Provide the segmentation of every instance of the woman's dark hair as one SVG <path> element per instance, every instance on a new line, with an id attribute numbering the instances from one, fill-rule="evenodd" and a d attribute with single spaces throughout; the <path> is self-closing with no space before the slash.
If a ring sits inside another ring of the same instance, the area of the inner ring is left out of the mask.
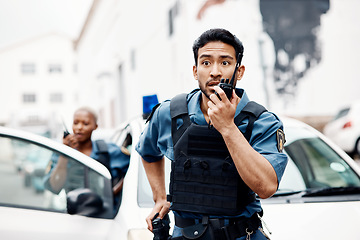
<path id="1" fill-rule="evenodd" d="M 195 62 L 196 67 L 197 66 L 198 52 L 199 48 L 201 48 L 205 45 L 210 42 L 214 42 L 219 41 L 230 45 L 234 47 L 236 55 L 238 57 L 239 53 L 243 54 L 244 50 L 244 48 L 242 42 L 234 35 L 227 30 L 219 28 L 214 28 L 216 29 L 211 29 L 206 31 L 197 39 L 195 41 L 193 45 L 193 50 Z"/>

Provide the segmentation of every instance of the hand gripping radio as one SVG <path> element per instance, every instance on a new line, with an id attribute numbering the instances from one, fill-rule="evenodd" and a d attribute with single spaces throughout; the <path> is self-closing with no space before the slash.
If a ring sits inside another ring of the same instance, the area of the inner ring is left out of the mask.
<path id="1" fill-rule="evenodd" d="M 234 84 L 235 80 L 235 76 L 239 66 L 240 66 L 243 55 L 242 53 L 239 53 L 237 60 L 237 61 L 234 72 L 230 81 L 229 81 L 228 77 L 227 79 L 221 79 L 220 82 L 218 86 L 224 91 L 228 99 L 230 100 L 232 96 L 233 89 L 235 88 Z M 215 91 L 215 93 L 218 97 L 221 100 L 220 96 Z"/>

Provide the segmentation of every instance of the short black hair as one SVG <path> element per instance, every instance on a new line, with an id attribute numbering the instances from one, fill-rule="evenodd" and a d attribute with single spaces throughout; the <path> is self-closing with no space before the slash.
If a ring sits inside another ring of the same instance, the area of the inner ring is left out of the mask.
<path id="1" fill-rule="evenodd" d="M 199 48 L 201 48 L 208 43 L 211 42 L 221 41 L 222 42 L 230 45 L 234 47 L 236 56 L 236 58 L 238 57 L 239 53 L 243 54 L 244 50 L 243 44 L 242 43 L 237 37 L 227 30 L 219 28 L 213 28 L 215 29 L 210 29 L 201 34 L 201 36 L 197 39 L 195 41 L 193 45 L 193 50 L 195 62 L 196 67 L 197 66 L 198 52 Z"/>

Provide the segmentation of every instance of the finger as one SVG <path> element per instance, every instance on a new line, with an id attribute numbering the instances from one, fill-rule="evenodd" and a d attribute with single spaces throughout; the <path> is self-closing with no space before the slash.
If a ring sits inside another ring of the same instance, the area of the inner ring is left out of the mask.
<path id="1" fill-rule="evenodd" d="M 223 99 L 227 98 L 225 92 L 218 86 L 214 86 L 215 93 L 216 92 L 219 96 L 219 97 L 217 97 L 217 99 L 218 101 L 222 101 Z M 215 98 L 213 101 L 217 101 L 216 100 Z M 220 96 L 221 99 L 221 100 L 219 98 Z"/>
<path id="2" fill-rule="evenodd" d="M 208 101 L 207 104 L 210 110 L 211 109 L 216 105 L 212 102 L 212 101 Z M 210 97 L 211 99 L 211 94 Z M 212 95 L 214 95 L 213 93 Z"/>
<path id="3" fill-rule="evenodd" d="M 146 219 L 146 222 L 148 226 L 148 228 L 151 232 L 153 230 L 152 225 L 152 221 L 156 213 L 155 214 L 153 210 L 152 213 L 149 215 L 148 216 Z"/>
<path id="4" fill-rule="evenodd" d="M 233 90 L 232 97 L 230 102 L 232 103 L 230 104 L 236 104 L 237 105 L 240 101 L 240 99 L 235 92 L 235 90 Z"/>
<path id="5" fill-rule="evenodd" d="M 63 137 L 63 144 L 68 145 L 70 141 L 71 137 L 72 134 L 67 135 L 64 139 Z"/>
<path id="6" fill-rule="evenodd" d="M 148 226 L 148 230 L 152 232 L 153 228 L 152 230 L 152 218 L 150 218 L 150 216 L 146 218 L 146 222 Z"/>
<path id="7" fill-rule="evenodd" d="M 170 204 L 168 201 L 161 209 L 159 213 L 159 216 L 162 220 L 164 216 L 169 212 Z"/>

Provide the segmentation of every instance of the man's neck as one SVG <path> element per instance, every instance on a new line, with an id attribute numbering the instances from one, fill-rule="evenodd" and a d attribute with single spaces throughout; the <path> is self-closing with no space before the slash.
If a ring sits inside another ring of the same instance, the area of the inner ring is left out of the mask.
<path id="1" fill-rule="evenodd" d="M 209 122 L 209 117 L 207 112 L 209 107 L 208 106 L 207 102 L 210 101 L 203 92 L 202 94 L 201 92 L 201 98 L 200 107 L 205 119 L 208 124 Z"/>

